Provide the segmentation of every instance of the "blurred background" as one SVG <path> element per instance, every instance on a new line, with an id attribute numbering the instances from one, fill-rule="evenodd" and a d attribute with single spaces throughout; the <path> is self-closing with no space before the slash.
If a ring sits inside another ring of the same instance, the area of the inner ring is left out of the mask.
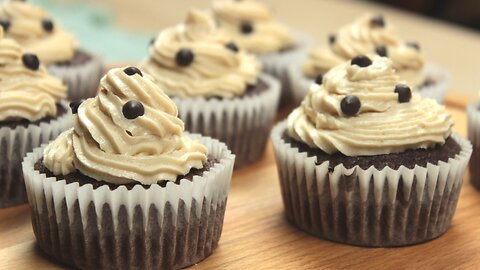
<path id="1" fill-rule="evenodd" d="M 328 34 L 366 12 L 383 14 L 396 26 L 404 39 L 419 42 L 429 61 L 442 66 L 449 70 L 452 76 L 452 89 L 473 96 L 480 90 L 480 22 L 480 0 L 475 0 L 295 0 L 263 0 L 273 8 L 277 17 L 291 28 L 305 33 L 313 37 L 315 45 L 326 44 Z M 191 7 L 206 8 L 210 6 L 211 0 L 137 0 L 133 1 L 115 0 L 32 0 L 30 1 L 45 8 L 66 28 L 77 36 L 81 46 L 103 55 L 109 64 L 134 63 L 146 56 L 148 43 L 153 36 L 163 28 L 181 22 L 187 10 Z"/>

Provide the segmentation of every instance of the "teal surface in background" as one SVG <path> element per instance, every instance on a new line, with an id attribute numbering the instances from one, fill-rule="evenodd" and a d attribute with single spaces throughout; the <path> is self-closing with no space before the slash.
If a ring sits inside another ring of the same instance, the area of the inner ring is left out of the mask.
<path id="1" fill-rule="evenodd" d="M 114 63 L 137 62 L 146 56 L 148 45 L 153 33 L 139 33 L 123 30 L 115 24 L 114 17 L 106 9 L 89 4 L 79 2 L 71 3 L 48 0 L 30 0 L 34 4 L 40 6 L 46 9 L 52 17 L 61 24 L 63 28 L 74 34 L 80 44 L 81 47 L 100 55 L 109 63 Z"/>

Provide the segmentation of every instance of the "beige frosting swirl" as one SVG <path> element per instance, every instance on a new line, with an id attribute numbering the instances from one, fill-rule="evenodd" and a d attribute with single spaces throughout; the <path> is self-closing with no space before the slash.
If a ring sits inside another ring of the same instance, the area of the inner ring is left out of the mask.
<path id="1" fill-rule="evenodd" d="M 186 174 L 193 168 L 202 168 L 207 158 L 207 148 L 201 144 L 183 135 L 184 124 L 177 116 L 178 112 L 174 103 L 149 79 L 136 74 L 129 76 L 121 69 L 116 68 L 109 71 L 101 80 L 102 89 L 97 97 L 88 99 L 81 104 L 75 117 L 74 128 L 67 131 L 45 149 L 44 154 L 44 165 L 55 174 L 65 175 L 77 169 L 82 173 L 95 179 L 120 184 L 129 183 L 154 184 L 161 180 L 175 181 L 177 176 Z M 127 119 L 122 112 L 123 105 L 132 100 L 142 102 L 144 109 L 144 114 L 132 120 Z"/>
<path id="2" fill-rule="evenodd" d="M 411 149 L 427 148 L 439 144 L 443 144 L 450 134 L 453 123 L 450 114 L 446 112 L 445 107 L 437 104 L 434 100 L 423 99 L 414 91 L 409 102 L 403 103 L 398 103 L 398 95 L 394 90 L 396 85 L 401 83 L 393 68 L 393 64 L 391 60 L 385 57 L 373 56 L 373 64 L 363 69 L 357 65 L 352 65 L 348 62 L 335 67 L 325 74 L 321 85 L 313 84 L 303 103 L 288 116 L 288 132 L 295 139 L 304 142 L 313 148 L 319 148 L 325 152 L 330 154 L 338 152 L 348 156 L 374 155 L 396 153 Z M 348 95 L 353 95 L 358 97 L 361 103 L 360 110 L 356 116 L 348 117 L 341 111 L 341 100 Z"/>
<path id="3" fill-rule="evenodd" d="M 37 54 L 44 64 L 48 64 L 67 61 L 72 59 L 77 48 L 77 43 L 72 35 L 66 32 L 60 27 L 58 23 L 53 22 L 53 29 L 50 33 L 43 28 L 43 19 L 51 20 L 46 11 L 40 8 L 23 1 L 12 1 L 8 0 L 0 4 L 0 19 L 9 21 L 10 25 L 6 31 L 6 36 L 15 40 L 27 51 Z"/>
<path id="4" fill-rule="evenodd" d="M 387 56 L 392 59 L 393 65 L 401 79 L 406 80 L 410 85 L 417 86 L 421 85 L 425 79 L 424 65 L 425 61 L 423 56 L 418 49 L 407 45 L 407 43 L 400 39 L 393 26 L 386 22 L 384 26 L 373 25 L 371 21 L 374 16 L 367 14 L 354 21 L 352 24 L 342 27 L 335 35 L 335 41 L 328 47 L 321 47 L 311 51 L 307 60 L 304 64 L 303 68 L 306 75 L 313 78 L 319 74 L 327 72 L 330 69 L 360 54 L 370 54 L 375 53 L 376 48 L 380 46 L 385 46 L 387 52 Z"/>
<path id="5" fill-rule="evenodd" d="M 261 66 L 254 56 L 240 50 L 236 52 L 226 47 L 230 40 L 218 33 L 211 16 L 205 12 L 192 9 L 188 14 L 185 23 L 162 31 L 158 36 L 155 43 L 150 47 L 150 57 L 141 64 L 142 69 L 154 77 L 156 82 L 168 95 L 184 97 L 201 96 L 207 97 L 212 96 L 231 97 L 240 95 L 244 93 L 248 85 L 256 83 L 261 70 Z M 194 61 L 189 66 L 180 66 L 176 61 L 176 54 L 182 49 L 189 49 L 194 55 Z"/>
<path id="6" fill-rule="evenodd" d="M 2 38 L 3 32 L 0 26 L 0 121 L 8 121 L 26 119 L 30 121 L 35 121 L 48 116 L 55 116 L 57 112 L 56 103 L 65 98 L 66 94 L 66 88 L 57 78 L 48 75 L 44 67 L 40 66 L 38 70 L 33 70 L 26 68 L 21 59 L 23 54 L 21 48 L 14 40 Z"/>
<path id="7" fill-rule="evenodd" d="M 250 52 L 259 54 L 277 52 L 294 46 L 294 40 L 288 28 L 274 20 L 270 10 L 265 4 L 255 0 L 245 0 L 241 1 L 229 0 L 216 0 L 213 4 L 213 12 L 219 24 L 221 31 L 230 37 L 243 48 Z M 254 30 L 249 33 L 243 33 L 240 26 L 244 23 L 250 23 Z"/>

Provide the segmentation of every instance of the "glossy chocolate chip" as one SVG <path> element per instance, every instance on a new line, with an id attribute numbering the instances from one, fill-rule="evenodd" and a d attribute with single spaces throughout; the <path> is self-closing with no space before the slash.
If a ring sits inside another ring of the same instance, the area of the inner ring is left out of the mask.
<path id="1" fill-rule="evenodd" d="M 321 85 L 323 82 L 323 75 L 321 72 L 320 75 L 319 73 L 315 79 L 315 83 L 319 85 Z"/>
<path id="2" fill-rule="evenodd" d="M 354 116 L 359 112 L 361 105 L 361 103 L 358 97 L 353 95 L 346 95 L 341 101 L 341 109 L 344 114 L 348 116 Z"/>
<path id="3" fill-rule="evenodd" d="M 384 27 L 385 25 L 385 21 L 383 15 L 377 15 L 373 17 L 372 17 L 370 21 L 371 25 L 373 26 L 380 27 Z"/>
<path id="4" fill-rule="evenodd" d="M 191 64 L 194 60 L 194 56 L 193 52 L 189 49 L 185 49 L 185 48 L 178 51 L 175 58 L 178 65 L 181 66 L 185 67 Z"/>
<path id="5" fill-rule="evenodd" d="M 152 37 L 149 43 L 150 46 L 154 44 L 156 40 L 156 37 Z"/>
<path id="6" fill-rule="evenodd" d="M 234 52 L 238 52 L 239 50 L 238 46 L 233 42 L 230 42 L 228 43 L 224 46 L 227 46 L 225 47 Z"/>
<path id="7" fill-rule="evenodd" d="M 351 65 L 356 65 L 360 67 L 367 67 L 371 65 L 372 63 L 371 59 L 364 55 L 359 55 L 352 58 L 351 63 Z"/>
<path id="8" fill-rule="evenodd" d="M 420 50 L 420 45 L 418 43 L 414 42 L 409 42 L 405 44 L 408 46 L 414 48 L 417 50 Z"/>
<path id="9" fill-rule="evenodd" d="M 3 28 L 4 32 L 8 32 L 9 29 L 11 25 L 11 22 L 7 19 L 0 19 L 0 26 Z"/>
<path id="10" fill-rule="evenodd" d="M 72 114 L 77 114 L 79 106 L 84 102 L 84 99 L 79 100 L 75 101 L 74 101 L 69 104 L 70 108 L 71 108 Z"/>
<path id="11" fill-rule="evenodd" d="M 22 61 L 25 67 L 26 67 L 31 70 L 33 70 L 35 71 L 39 69 L 40 63 L 38 57 L 34 54 L 29 53 L 25 53 L 22 57 Z"/>
<path id="12" fill-rule="evenodd" d="M 387 56 L 387 50 L 386 46 L 385 46 L 381 45 L 383 46 L 378 46 L 375 48 L 375 52 L 380 56 L 385 57 Z"/>
<path id="13" fill-rule="evenodd" d="M 135 74 L 137 74 L 143 77 L 143 75 L 141 71 L 136 67 L 128 67 L 123 70 L 127 75 L 131 76 Z"/>
<path id="14" fill-rule="evenodd" d="M 131 100 L 129 101 L 123 105 L 122 112 L 125 118 L 126 118 L 131 120 L 141 116 L 144 115 L 144 107 L 142 103 L 136 100 Z"/>
<path id="15" fill-rule="evenodd" d="M 396 85 L 395 88 L 394 92 L 398 94 L 398 102 L 400 103 L 404 103 L 409 102 L 412 96 L 411 90 L 409 86 L 402 84 L 398 84 L 400 85 Z"/>
<path id="16" fill-rule="evenodd" d="M 53 24 L 52 20 L 48 19 L 43 19 L 42 21 L 42 25 L 43 29 L 47 32 L 52 32 L 54 28 L 54 24 Z"/>
<path id="17" fill-rule="evenodd" d="M 331 45 L 335 43 L 336 39 L 336 34 L 332 34 L 334 33 L 330 34 L 328 38 L 329 44 L 331 44 Z"/>
<path id="18" fill-rule="evenodd" d="M 253 25 L 249 22 L 243 22 L 242 24 L 241 22 L 240 29 L 243 34 L 249 34 L 253 32 L 254 30 Z"/>

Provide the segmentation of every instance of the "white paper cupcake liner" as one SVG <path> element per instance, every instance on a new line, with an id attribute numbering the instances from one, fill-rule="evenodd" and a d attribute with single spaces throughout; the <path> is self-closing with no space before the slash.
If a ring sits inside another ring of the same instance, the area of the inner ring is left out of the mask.
<path id="1" fill-rule="evenodd" d="M 288 70 L 289 66 L 297 59 L 301 57 L 307 53 L 311 45 L 311 41 L 309 37 L 302 33 L 296 32 L 294 35 L 296 42 L 297 46 L 290 50 L 278 53 L 262 54 L 258 55 L 258 58 L 261 62 L 263 67 L 263 71 L 275 77 L 280 81 L 281 85 L 281 92 L 280 105 L 291 103 L 292 99 L 292 93 L 290 87 L 290 80 Z"/>
<path id="2" fill-rule="evenodd" d="M 432 64 L 427 64 L 426 69 L 427 78 L 433 81 L 432 85 L 422 87 L 418 89 L 418 92 L 422 97 L 436 100 L 438 103 L 443 104 L 448 87 L 449 81 L 449 76 L 447 72 L 441 68 Z M 304 61 L 298 59 L 289 66 L 288 71 L 290 81 L 293 103 L 296 105 L 300 104 L 308 92 L 312 83 L 314 83 L 314 79 L 304 75 L 301 65 Z"/>
<path id="3" fill-rule="evenodd" d="M 357 166 L 347 169 L 341 164 L 329 169 L 329 161 L 316 164 L 316 157 L 308 157 L 306 152 L 301 152 L 282 139 L 282 135 L 286 128 L 285 120 L 272 130 L 272 142 L 274 147 L 286 216 L 291 223 L 303 230 L 319 237 L 337 242 L 363 246 L 378 247 L 404 246 L 427 241 L 439 236 L 447 230 L 454 214 L 463 179 L 464 173 L 472 151 L 472 146 L 468 141 L 457 134 L 452 134 L 452 138 L 462 147 L 460 153 L 446 162 L 441 161 L 436 165 L 428 163 L 426 167 L 416 166 L 412 169 L 401 166 L 397 171 L 387 167 L 379 171 L 372 166 L 367 171 Z"/>
<path id="4" fill-rule="evenodd" d="M 0 128 L 0 208 L 8 207 L 20 204 L 26 203 L 27 199 L 21 166 L 22 161 L 25 155 L 33 149 L 56 138 L 62 132 L 70 128 L 72 124 L 70 109 L 66 101 L 60 104 L 66 109 L 66 113 L 49 122 L 45 122 L 38 124 L 31 124 L 26 127 L 22 126 L 17 126 L 16 128 L 4 127 Z"/>
<path id="5" fill-rule="evenodd" d="M 23 163 L 23 170 L 30 203 L 32 207 L 32 223 L 39 247 L 49 255 L 58 260 L 81 269 L 176 269 L 197 263 L 207 257 L 218 244 L 222 229 L 224 214 L 235 158 L 223 143 L 213 139 L 193 134 L 189 136 L 200 141 L 208 148 L 210 156 L 219 160 L 201 176 L 194 176 L 193 180 L 182 179 L 178 185 L 170 181 L 165 187 L 155 184 L 145 188 L 138 184 L 128 191 L 124 185 L 112 190 L 106 185 L 95 188 L 90 184 L 80 186 L 77 182 L 66 184 L 65 180 L 61 180 L 41 174 L 34 169 L 34 165 L 43 155 L 43 146 L 28 154 Z"/>
<path id="6" fill-rule="evenodd" d="M 96 55 L 89 53 L 92 58 L 85 63 L 80 65 L 51 65 L 47 66 L 48 72 L 52 75 L 62 80 L 67 85 L 68 89 L 67 99 L 73 101 L 89 98 L 94 96 L 97 94 L 100 80 L 104 72 L 104 63 L 102 58 Z"/>
<path id="7" fill-rule="evenodd" d="M 469 166 L 470 176 L 470 181 L 476 188 L 480 190 L 480 112 L 478 103 L 470 103 L 467 108 L 467 117 L 468 139 L 473 143 L 473 150 L 472 155 Z"/>
<path id="8" fill-rule="evenodd" d="M 235 167 L 240 167 L 251 163 L 259 159 L 263 153 L 269 136 L 270 130 L 276 115 L 280 91 L 280 84 L 276 79 L 268 75 L 264 74 L 260 76 L 260 80 L 267 84 L 268 89 L 261 92 L 230 99 L 219 99 L 213 98 L 207 99 L 199 97 L 195 98 L 181 98 L 173 97 L 172 99 L 177 105 L 179 112 L 179 117 L 185 122 L 185 130 L 219 139 L 221 141 L 226 143 L 231 151 L 236 155 Z"/>

